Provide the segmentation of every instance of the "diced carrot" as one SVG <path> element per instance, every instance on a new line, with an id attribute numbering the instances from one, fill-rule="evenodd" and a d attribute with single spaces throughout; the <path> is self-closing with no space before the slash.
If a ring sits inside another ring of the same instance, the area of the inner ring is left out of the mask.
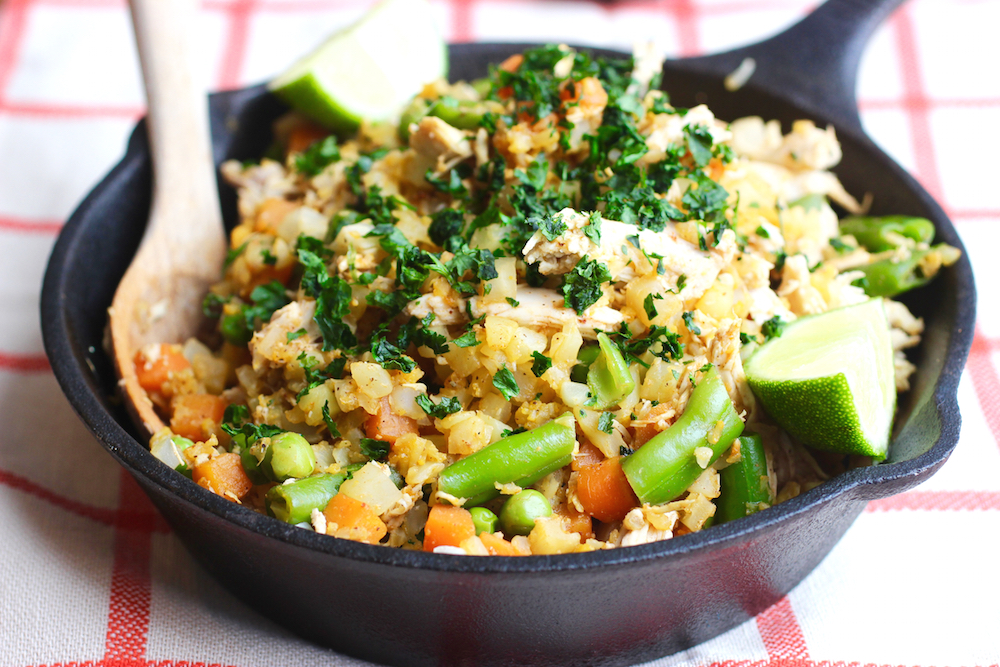
<path id="1" fill-rule="evenodd" d="M 184 356 L 180 345 L 159 344 L 161 345 L 140 349 L 134 357 L 134 364 L 138 382 L 143 389 L 150 393 L 162 393 L 166 391 L 165 386 L 175 374 L 192 367 Z"/>
<path id="2" fill-rule="evenodd" d="M 327 533 L 337 537 L 376 545 L 387 533 L 387 526 L 369 505 L 342 493 L 338 493 L 329 502 L 324 510 L 324 515 L 327 521 Z"/>
<path id="3" fill-rule="evenodd" d="M 287 214 L 296 209 L 301 205 L 278 197 L 272 197 L 261 202 L 257 209 L 254 221 L 254 231 L 271 234 L 276 234 L 281 223 Z"/>
<path id="4" fill-rule="evenodd" d="M 499 65 L 499 69 L 512 73 L 518 70 L 524 59 L 523 54 L 515 54 L 510 56 Z"/>
<path id="5" fill-rule="evenodd" d="M 233 453 L 226 453 L 203 463 L 195 467 L 192 472 L 192 478 L 198 484 L 219 495 L 235 501 L 244 496 L 250 491 L 253 485 L 243 468 L 239 454 Z"/>
<path id="6" fill-rule="evenodd" d="M 563 520 L 563 526 L 567 531 L 579 533 L 583 539 L 589 539 L 594 537 L 593 526 L 591 516 L 585 513 L 578 512 L 572 503 L 568 503 L 559 507 L 557 513 Z"/>
<path id="7" fill-rule="evenodd" d="M 514 556 L 521 555 L 511 543 L 498 535 L 484 532 L 478 536 L 491 555 L 508 556 Z"/>
<path id="8" fill-rule="evenodd" d="M 388 442 L 392 444 L 400 437 L 409 433 L 419 434 L 419 426 L 417 421 L 409 417 L 395 413 L 388 397 L 383 397 L 380 402 L 378 413 L 369 416 L 365 423 L 365 429 L 367 437 Z"/>
<path id="9" fill-rule="evenodd" d="M 620 457 L 612 457 L 598 464 L 587 466 L 579 471 L 577 493 L 586 513 L 603 522 L 621 521 L 630 509 L 636 507 L 639 503 L 621 467 Z"/>
<path id="10" fill-rule="evenodd" d="M 606 458 L 599 449 L 588 441 L 583 440 L 580 444 L 578 452 L 571 462 L 571 470 L 579 472 L 583 467 L 599 463 Z"/>
<path id="11" fill-rule="evenodd" d="M 661 416 L 673 409 L 666 404 L 661 404 L 652 408 L 642 421 L 635 424 L 633 432 L 633 436 L 632 449 L 638 449 L 663 430 L 663 426 L 657 423 Z"/>
<path id="12" fill-rule="evenodd" d="M 463 540 L 476 535 L 475 528 L 471 513 L 463 508 L 444 505 L 434 505 L 430 510 L 424 531 L 423 551 L 432 551 L 439 546 L 459 546 Z"/>
<path id="13" fill-rule="evenodd" d="M 311 122 L 304 121 L 299 123 L 291 129 L 288 135 L 286 155 L 292 153 L 302 152 L 318 141 L 323 139 L 330 135 L 329 130 Z"/>
<path id="14" fill-rule="evenodd" d="M 175 399 L 173 405 L 173 414 L 171 418 L 170 426 L 174 433 L 196 441 L 204 441 L 217 431 L 222 421 L 227 402 L 222 397 L 210 394 L 189 394 Z"/>
<path id="15" fill-rule="evenodd" d="M 660 432 L 655 423 L 648 423 L 639 425 L 634 428 L 634 433 L 632 445 L 632 449 L 638 449 Z"/>
<path id="16" fill-rule="evenodd" d="M 708 171 L 710 178 L 717 181 L 717 180 L 721 179 L 725 171 L 725 163 L 719 158 L 712 158 L 708 165 Z"/>

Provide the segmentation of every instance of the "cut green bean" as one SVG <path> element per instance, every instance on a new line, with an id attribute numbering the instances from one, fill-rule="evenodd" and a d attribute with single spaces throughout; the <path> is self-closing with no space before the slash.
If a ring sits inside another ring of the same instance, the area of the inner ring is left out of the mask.
<path id="1" fill-rule="evenodd" d="M 704 470 L 695 457 L 696 448 L 709 447 L 712 452 L 711 462 L 720 456 L 742 432 L 744 426 L 714 366 L 702 378 L 692 393 L 682 416 L 666 430 L 657 435 L 622 461 L 622 470 L 639 499 L 644 503 L 657 504 L 672 500 L 685 491 Z"/>
<path id="2" fill-rule="evenodd" d="M 599 344 L 588 344 L 580 347 L 577 356 L 578 361 L 582 364 L 589 367 L 591 365 L 596 361 L 600 354 L 601 348 Z"/>
<path id="3" fill-rule="evenodd" d="M 485 98 L 490 93 L 492 86 L 492 80 L 488 77 L 482 77 L 484 78 L 475 79 L 469 82 L 470 84 L 481 97 Z"/>
<path id="4" fill-rule="evenodd" d="M 716 523 L 723 523 L 752 514 L 773 504 L 763 444 L 759 435 L 739 436 L 741 460 L 720 471 L 720 495 L 716 502 L 717 510 L 715 516 Z"/>
<path id="5" fill-rule="evenodd" d="M 296 524 L 309 521 L 313 509 L 322 510 L 339 489 L 342 483 L 350 477 L 350 471 L 345 471 L 335 474 L 323 474 L 272 487 L 265 496 L 269 512 L 276 518 L 287 523 Z"/>
<path id="6" fill-rule="evenodd" d="M 918 243 L 929 243 L 934 239 L 935 231 L 933 223 L 925 218 L 900 215 L 890 215 L 881 217 L 859 216 L 848 217 L 840 222 L 840 232 L 845 235 L 850 234 L 870 252 L 875 253 L 893 249 L 902 245 L 906 238 Z"/>
<path id="7" fill-rule="evenodd" d="M 476 536 L 484 532 L 489 533 L 495 532 L 498 519 L 497 515 L 486 507 L 472 507 L 470 510 L 475 528 Z"/>
<path id="8" fill-rule="evenodd" d="M 398 128 L 398 137 L 402 142 L 407 143 L 409 139 L 410 129 L 410 125 L 414 123 L 419 123 L 427 114 L 431 104 L 426 100 L 416 96 L 403 111 L 400 117 Z"/>
<path id="9" fill-rule="evenodd" d="M 927 284 L 932 278 L 923 275 L 920 265 L 921 260 L 932 252 L 939 252 L 947 246 L 943 243 L 925 250 L 910 250 L 908 258 L 898 261 L 894 258 L 887 258 L 856 268 L 865 274 L 861 284 L 867 294 L 872 297 L 891 297 Z"/>
<path id="10" fill-rule="evenodd" d="M 589 366 L 582 364 L 577 364 L 572 367 L 570 374 L 570 379 L 574 382 L 585 384 L 587 381 L 587 377 L 589 370 Z"/>
<path id="11" fill-rule="evenodd" d="M 551 516 L 553 512 L 548 499 L 539 491 L 532 489 L 525 489 L 508 498 L 502 507 L 499 517 L 501 530 L 508 538 L 514 535 L 528 535 L 534 527 L 536 519 Z"/>
<path id="12" fill-rule="evenodd" d="M 438 490 L 455 497 L 466 499 L 465 505 L 472 506 L 481 504 L 499 495 L 496 484 L 514 483 L 522 487 L 529 486 L 549 473 L 570 463 L 575 445 L 575 428 L 572 416 L 568 413 L 537 428 L 502 439 L 450 465 L 441 472 L 438 481 Z"/>
<path id="13" fill-rule="evenodd" d="M 311 446 L 300 434 L 286 431 L 271 437 L 263 458 L 261 462 L 261 468 L 275 480 L 280 482 L 292 478 L 304 478 L 312 473 L 316 464 L 316 458 Z"/>
<path id="14" fill-rule="evenodd" d="M 600 332 L 597 336 L 600 352 L 588 371 L 587 382 L 592 398 L 589 406 L 596 410 L 604 410 L 615 406 L 634 389 L 635 380 L 621 352 L 606 334 Z"/>
<path id="15" fill-rule="evenodd" d="M 470 130 L 478 128 L 482 120 L 483 112 L 481 104 L 477 102 L 458 100 L 452 97 L 444 96 L 435 102 L 430 108 L 426 115 L 439 117 L 451 126 L 461 129 Z"/>

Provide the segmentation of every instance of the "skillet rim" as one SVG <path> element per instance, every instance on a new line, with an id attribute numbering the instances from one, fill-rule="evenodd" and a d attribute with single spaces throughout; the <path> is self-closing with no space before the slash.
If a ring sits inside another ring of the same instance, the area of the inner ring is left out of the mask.
<path id="1" fill-rule="evenodd" d="M 41 301 L 43 339 L 55 376 L 76 413 L 112 456 L 130 472 L 201 510 L 206 511 L 249 531 L 299 547 L 337 557 L 388 566 L 457 573 L 541 573 L 603 568 L 737 546 L 745 540 L 766 536 L 816 507 L 843 497 L 844 502 L 873 499 L 901 491 L 932 475 L 948 458 L 957 443 L 961 420 L 957 398 L 958 383 L 971 345 L 975 319 L 975 287 L 970 261 L 952 222 L 928 193 L 901 167 L 864 134 L 849 127 L 837 128 L 841 136 L 848 136 L 907 186 L 928 209 L 943 240 L 963 250 L 962 259 L 949 269 L 955 272 L 955 317 L 941 371 L 929 395 L 942 427 L 937 440 L 927 451 L 913 459 L 852 469 L 797 497 L 749 517 L 675 539 L 624 548 L 551 556 L 466 558 L 370 545 L 316 534 L 260 514 L 221 498 L 164 466 L 114 418 L 98 398 L 99 387 L 85 373 L 86 351 L 75 347 L 65 308 L 66 269 L 91 210 L 113 187 L 149 169 L 149 155 L 143 120 L 133 130 L 124 157 L 83 200 L 61 231 L 46 269 Z M 267 93 L 264 84 L 210 95 L 212 114 L 230 107 L 238 110 Z M 480 42 L 450 46 L 450 60 L 458 53 L 494 49 L 518 50 L 534 44 Z M 752 81 L 745 89 L 769 96 L 803 117 L 823 118 L 769 90 L 753 88 Z M 213 126 L 213 144 L 218 148 L 222 139 L 229 141 L 233 134 L 226 129 Z M 666 61 L 665 66 L 685 73 L 684 61 Z M 591 52 L 622 55 L 620 51 L 589 47 Z"/>

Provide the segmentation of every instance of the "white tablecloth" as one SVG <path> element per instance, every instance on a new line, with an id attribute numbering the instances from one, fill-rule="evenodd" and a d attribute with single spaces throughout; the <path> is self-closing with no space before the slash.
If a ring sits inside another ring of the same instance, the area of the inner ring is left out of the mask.
<path id="1" fill-rule="evenodd" d="M 144 106 L 127 9 L 122 0 L 6 0 L 0 9 L 0 296 L 0 666 L 19 667 L 46 665 L 354 665 L 360 663 L 295 638 L 236 602 L 197 567 L 137 488 L 78 422 L 51 374 L 40 340 L 37 306 L 42 273 L 57 232 L 77 202 L 122 154 L 127 135 Z M 951 214 L 973 257 L 980 293 L 980 313 L 972 354 L 959 390 L 964 427 L 956 453 L 941 471 L 918 490 L 872 504 L 818 569 L 773 608 L 713 641 L 655 663 L 659 665 L 829 665 L 980 666 L 1000 663 L 1000 353 L 1000 309 L 994 290 L 1000 279 L 1000 208 L 995 157 L 1000 153 L 1000 2 L 914 0 L 895 13 L 873 38 L 862 63 L 859 91 L 865 126 L 880 144 L 918 177 Z M 796 21 L 815 3 L 799 0 L 631 0 L 615 3 L 513 0 L 440 0 L 433 5 L 438 22 L 450 40 L 562 41 L 628 48 L 633 41 L 654 39 L 671 55 L 694 54 L 754 41 Z M 329 32 L 362 14 L 370 0 L 204 0 L 198 30 L 206 85 L 230 89 L 272 76 Z"/>

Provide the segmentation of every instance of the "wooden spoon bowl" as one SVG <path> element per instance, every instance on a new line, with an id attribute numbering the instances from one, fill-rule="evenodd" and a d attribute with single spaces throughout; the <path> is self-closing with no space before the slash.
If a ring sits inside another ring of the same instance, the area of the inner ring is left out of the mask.
<path id="1" fill-rule="evenodd" d="M 154 167 L 153 197 L 148 223 L 139 249 L 119 285 L 108 313 L 115 366 L 130 415 L 151 434 L 165 426 L 136 376 L 134 357 L 145 344 L 182 342 L 196 333 L 203 319 L 200 305 L 210 285 L 220 278 L 227 246 L 219 205 L 209 131 L 207 98 L 195 81 L 188 41 L 196 16 L 194 3 L 189 0 L 130 0 L 130 4 L 149 106 L 147 122 Z"/>

